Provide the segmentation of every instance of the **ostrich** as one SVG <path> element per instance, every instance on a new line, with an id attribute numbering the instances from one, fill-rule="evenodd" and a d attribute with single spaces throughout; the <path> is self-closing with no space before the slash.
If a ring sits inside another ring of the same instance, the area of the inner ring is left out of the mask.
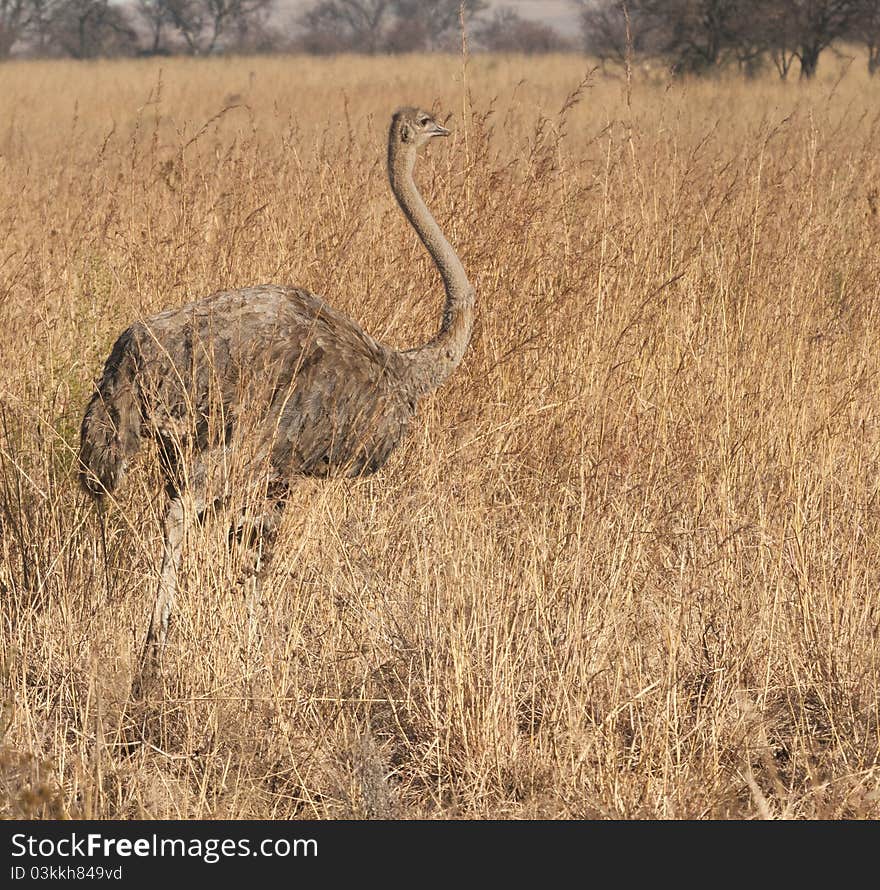
<path id="1" fill-rule="evenodd" d="M 436 264 L 445 286 L 445 306 L 439 332 L 423 346 L 401 351 L 378 343 L 354 322 L 311 293 L 299 288 L 271 284 L 220 292 L 129 326 L 116 341 L 82 419 L 79 465 L 81 486 L 100 504 L 117 487 L 142 438 L 155 439 L 167 497 L 158 588 L 141 659 L 141 677 L 151 675 L 160 666 L 177 589 L 177 574 L 186 527 L 223 499 L 222 469 L 232 452 L 247 453 L 250 486 L 264 485 L 263 494 L 275 508 L 256 526 L 258 535 L 273 527 L 282 511 L 287 487 L 297 476 L 364 475 L 380 470 L 409 428 L 419 400 L 439 387 L 460 363 L 472 333 L 475 295 L 462 264 L 423 201 L 412 177 L 417 151 L 434 137 L 450 135 L 429 112 L 405 107 L 393 114 L 388 141 L 388 177 L 397 202 Z"/>

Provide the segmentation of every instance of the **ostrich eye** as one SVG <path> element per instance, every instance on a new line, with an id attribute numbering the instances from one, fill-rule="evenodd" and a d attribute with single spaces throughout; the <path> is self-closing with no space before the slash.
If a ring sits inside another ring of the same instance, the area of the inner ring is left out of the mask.
<path id="1" fill-rule="evenodd" d="M 428 116 L 424 116 L 419 120 L 419 124 L 424 127 L 425 126 L 430 122 L 430 118 Z"/>

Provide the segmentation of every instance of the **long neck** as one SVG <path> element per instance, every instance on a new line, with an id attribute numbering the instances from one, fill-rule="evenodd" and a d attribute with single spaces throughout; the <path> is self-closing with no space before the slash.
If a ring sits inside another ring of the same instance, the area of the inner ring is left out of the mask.
<path id="1" fill-rule="evenodd" d="M 416 153 L 411 147 L 403 147 L 393 138 L 389 144 L 388 166 L 391 188 L 401 208 L 435 262 L 444 283 L 446 298 L 441 326 L 436 335 L 425 345 L 401 353 L 407 359 L 409 382 L 416 397 L 427 394 L 442 384 L 461 362 L 470 339 L 473 326 L 475 293 L 459 259 L 432 216 L 415 186 L 412 175 Z"/>

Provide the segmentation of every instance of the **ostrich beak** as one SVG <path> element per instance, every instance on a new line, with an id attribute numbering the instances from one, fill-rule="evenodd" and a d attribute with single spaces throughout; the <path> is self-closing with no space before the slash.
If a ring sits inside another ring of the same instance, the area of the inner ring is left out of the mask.
<path id="1" fill-rule="evenodd" d="M 449 136 L 451 131 L 434 121 L 431 124 L 427 132 L 430 137 L 440 136 L 444 137 Z"/>

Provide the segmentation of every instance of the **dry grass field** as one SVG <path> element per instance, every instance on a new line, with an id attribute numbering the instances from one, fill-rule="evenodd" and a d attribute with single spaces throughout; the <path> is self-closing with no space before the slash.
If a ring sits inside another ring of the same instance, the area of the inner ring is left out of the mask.
<path id="1" fill-rule="evenodd" d="M 827 818 L 880 816 L 880 137 L 880 83 L 830 57 L 817 83 L 634 80 L 604 79 L 578 57 L 454 59 L 239 59 L 7 64 L 0 68 L 0 691 L 0 815 L 80 818 Z M 396 207 L 385 177 L 385 128 L 394 107 L 415 102 L 450 113 L 453 138 L 430 146 L 415 175 L 478 288 L 475 340 L 452 382 L 425 403 L 416 433 L 372 479 L 303 483 L 292 496 L 256 617 L 247 611 L 245 557 L 216 522 L 189 535 L 161 693 L 139 714 L 127 698 L 157 579 L 163 497 L 148 442 L 107 514 L 105 548 L 96 511 L 74 481 L 75 450 L 83 407 L 115 336 L 133 320 L 220 289 L 262 282 L 294 282 L 323 295 L 383 341 L 403 348 L 425 341 L 437 327 L 443 294 L 431 262 Z"/>

